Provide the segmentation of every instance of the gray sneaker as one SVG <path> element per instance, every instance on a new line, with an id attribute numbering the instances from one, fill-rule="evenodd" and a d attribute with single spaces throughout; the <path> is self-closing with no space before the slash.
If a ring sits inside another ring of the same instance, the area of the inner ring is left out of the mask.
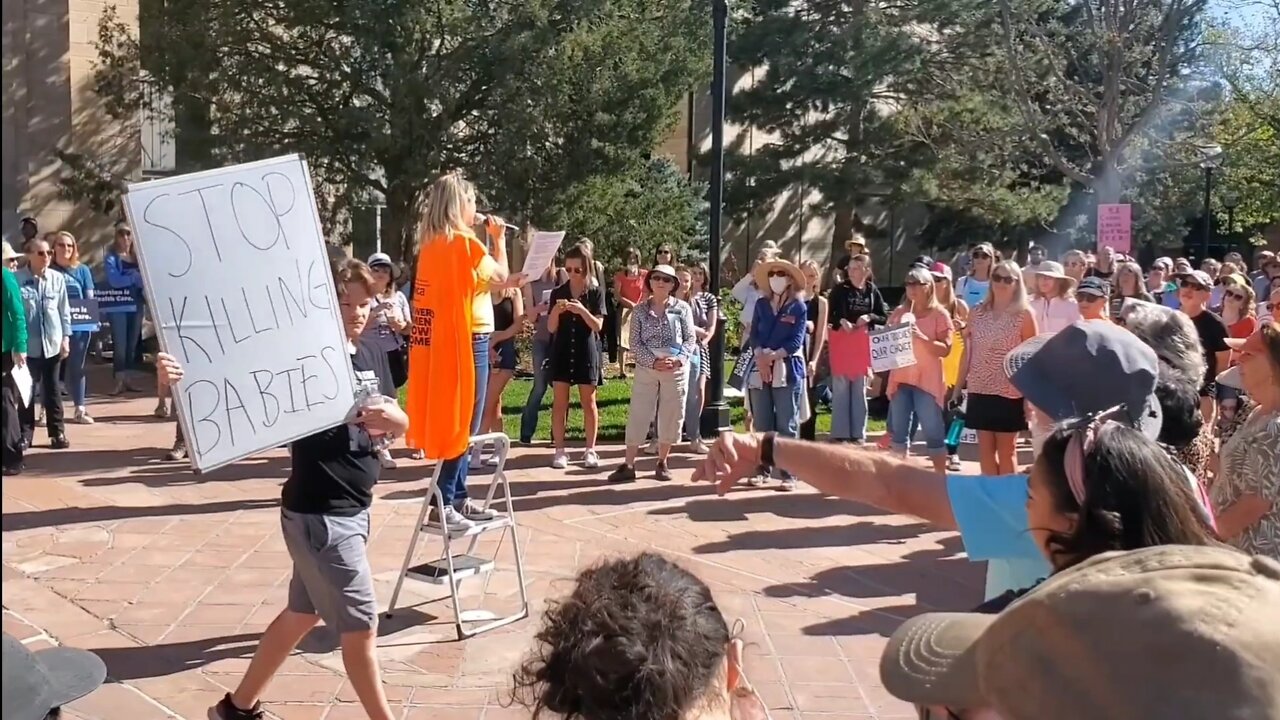
<path id="1" fill-rule="evenodd" d="M 454 508 L 466 519 L 478 523 L 489 522 L 498 518 L 498 513 L 490 509 L 484 508 L 470 499 L 466 499 L 458 503 L 455 503 Z"/>
<path id="2" fill-rule="evenodd" d="M 433 505 L 429 514 L 428 521 L 429 526 L 447 529 L 450 533 L 463 532 L 474 528 L 476 523 L 462 515 L 454 506 L 445 506 L 442 523 L 438 507 Z"/>

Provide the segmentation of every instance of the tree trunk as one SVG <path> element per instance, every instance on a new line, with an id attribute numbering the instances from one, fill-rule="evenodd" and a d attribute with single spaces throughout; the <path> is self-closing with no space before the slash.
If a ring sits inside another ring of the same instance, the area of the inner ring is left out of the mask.
<path id="1" fill-rule="evenodd" d="M 830 287 L 833 282 L 836 263 L 848 253 L 846 243 L 852 239 L 854 231 L 854 219 L 856 212 L 852 204 L 841 204 L 836 206 L 834 213 L 830 255 L 830 259 L 826 266 L 824 279 L 823 283 L 824 287 Z M 868 252 L 873 252 L 872 248 L 868 248 Z"/>
<path id="2" fill-rule="evenodd" d="M 408 181 L 395 181 L 389 184 L 386 200 L 387 207 L 386 220 L 382 225 L 382 246 L 393 254 L 393 258 L 405 264 L 408 271 L 413 272 L 413 262 L 416 257 L 422 204 L 425 199 L 425 190 L 416 183 Z"/>

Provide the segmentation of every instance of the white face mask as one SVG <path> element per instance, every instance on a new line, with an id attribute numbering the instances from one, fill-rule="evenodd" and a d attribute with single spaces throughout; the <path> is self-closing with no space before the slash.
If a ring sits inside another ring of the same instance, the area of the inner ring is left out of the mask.
<path id="1" fill-rule="evenodd" d="M 790 284 L 789 279 L 784 277 L 771 277 L 769 280 L 769 284 L 772 291 L 776 294 L 780 294 L 786 291 Z"/>

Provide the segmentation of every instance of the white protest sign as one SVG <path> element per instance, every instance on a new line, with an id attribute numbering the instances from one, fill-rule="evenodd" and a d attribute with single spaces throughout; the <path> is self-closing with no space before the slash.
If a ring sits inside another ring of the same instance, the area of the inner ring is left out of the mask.
<path id="1" fill-rule="evenodd" d="M 521 273 L 531 280 L 540 278 L 552 262 L 566 234 L 564 231 L 553 232 L 537 231 L 531 240 L 527 251 Z"/>
<path id="2" fill-rule="evenodd" d="M 134 231 L 148 302 L 157 325 L 160 346 L 183 364 L 185 375 L 175 392 L 180 421 L 196 471 L 210 470 L 344 422 L 356 401 L 353 373 L 307 164 L 300 155 L 290 156 L 131 185 L 124 201 Z"/>
<path id="3" fill-rule="evenodd" d="M 913 344 L 913 325 L 907 322 L 869 332 L 871 356 L 871 367 L 874 372 L 883 372 L 914 365 L 916 361 Z"/>
<path id="4" fill-rule="evenodd" d="M 978 441 L 977 431 L 966 427 L 962 431 L 960 437 L 960 443 L 966 445 L 976 445 Z"/>

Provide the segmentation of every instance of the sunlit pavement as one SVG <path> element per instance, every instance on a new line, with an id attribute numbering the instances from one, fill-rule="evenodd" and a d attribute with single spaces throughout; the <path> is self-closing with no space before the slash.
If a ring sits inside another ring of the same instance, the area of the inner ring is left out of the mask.
<path id="1" fill-rule="evenodd" d="M 678 560 L 710 584 L 724 613 L 745 620 L 749 676 L 779 720 L 916 717 L 879 686 L 877 662 L 886 637 L 903 619 L 931 609 L 962 610 L 981 600 L 981 567 L 966 561 L 957 537 L 915 521 L 806 491 L 742 490 L 718 499 L 708 486 L 690 484 L 690 457 L 676 458 L 674 483 L 646 480 L 652 461 L 641 461 L 639 483 L 609 487 L 603 479 L 622 454 L 619 447 L 604 448 L 602 469 L 550 470 L 550 449 L 537 447 L 515 449 L 509 464 L 533 618 L 463 642 L 456 641 L 451 608 L 438 587 L 409 582 L 401 611 L 381 626 L 380 656 L 389 698 L 406 719 L 467 720 L 527 717 L 509 703 L 510 673 L 529 646 L 546 599 L 566 593 L 577 570 L 606 556 L 654 549 Z M 69 427 L 72 450 L 46 451 L 41 428 L 25 474 L 3 480 L 3 628 L 36 648 L 58 643 L 96 650 L 109 667 L 109 685 L 71 707 L 73 717 L 125 720 L 205 717 L 206 708 L 239 680 L 260 633 L 283 605 L 290 564 L 279 531 L 277 504 L 289 457 L 279 450 L 203 476 L 161 459 L 173 439 L 173 423 L 152 418 L 154 399 L 105 399 L 91 406 L 99 424 Z M 321 627 L 286 664 L 264 698 L 269 712 L 283 719 L 364 718 L 342 671 L 334 637 Z M 429 473 L 428 466 L 401 458 L 399 469 L 385 473 L 374 504 L 371 558 L 383 607 L 389 600 Z M 497 573 L 463 583 L 464 604 L 501 613 L 517 606 L 517 585 L 508 542 L 499 549 Z M 472 495 L 482 495 L 490 477 L 485 472 L 472 478 Z M 480 547 L 492 554 L 497 537 L 485 536 Z M 441 548 L 431 537 L 421 559 Z"/>

